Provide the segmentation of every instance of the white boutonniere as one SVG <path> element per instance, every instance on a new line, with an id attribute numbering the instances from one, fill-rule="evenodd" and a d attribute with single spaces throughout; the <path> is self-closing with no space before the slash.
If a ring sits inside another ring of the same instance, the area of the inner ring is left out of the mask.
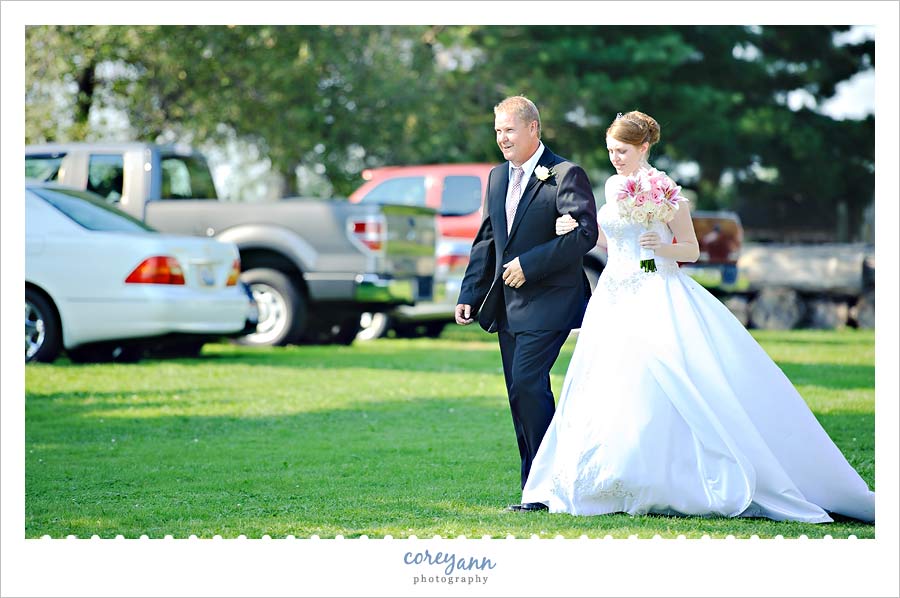
<path id="1" fill-rule="evenodd" d="M 553 170 L 541 165 L 535 167 L 534 173 L 537 178 L 541 181 L 545 181 L 552 177 L 556 174 Z"/>

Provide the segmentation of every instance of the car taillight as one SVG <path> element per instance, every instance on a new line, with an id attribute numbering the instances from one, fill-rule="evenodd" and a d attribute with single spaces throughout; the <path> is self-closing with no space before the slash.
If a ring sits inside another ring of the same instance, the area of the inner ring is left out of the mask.
<path id="1" fill-rule="evenodd" d="M 241 266 L 240 259 L 235 259 L 232 265 L 232 267 L 226 282 L 226 286 L 233 286 L 237 284 L 241 271 Z"/>
<path id="2" fill-rule="evenodd" d="M 185 281 L 183 271 L 179 263 L 174 257 L 164 256 L 155 256 L 146 259 L 136 268 L 130 274 L 125 281 L 127 283 L 184 285 Z"/>
<path id="3" fill-rule="evenodd" d="M 386 231 L 383 220 L 372 218 L 368 218 L 364 220 L 355 220 L 350 223 L 352 233 L 356 239 L 372 251 L 380 251 L 385 240 Z"/>

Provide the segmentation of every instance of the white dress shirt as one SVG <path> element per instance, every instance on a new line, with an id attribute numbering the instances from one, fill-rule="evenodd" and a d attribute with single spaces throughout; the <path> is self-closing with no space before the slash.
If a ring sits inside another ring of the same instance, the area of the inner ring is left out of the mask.
<path id="1" fill-rule="evenodd" d="M 519 197 L 515 199 L 519 201 L 544 150 L 543 142 L 539 142 L 539 145 L 535 152 L 521 167 L 523 170 L 523 176 L 520 188 L 520 192 Z M 507 203 L 511 199 L 510 195 L 512 191 L 513 171 L 514 167 L 512 163 L 508 161 L 508 178 Z"/>

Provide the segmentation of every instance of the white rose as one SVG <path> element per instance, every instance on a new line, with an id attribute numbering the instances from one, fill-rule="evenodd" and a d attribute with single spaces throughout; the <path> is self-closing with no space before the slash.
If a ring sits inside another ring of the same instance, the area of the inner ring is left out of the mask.
<path id="1" fill-rule="evenodd" d="M 542 181 L 546 181 L 551 175 L 550 170 L 546 167 L 542 165 L 539 165 L 535 167 L 534 173 L 537 178 Z"/>
<path id="2" fill-rule="evenodd" d="M 643 210 L 637 209 L 632 212 L 632 218 L 634 222 L 640 224 L 644 224 L 647 220 L 647 213 Z"/>
<path id="3" fill-rule="evenodd" d="M 674 215 L 674 211 L 672 207 L 668 205 L 664 205 L 661 209 L 660 220 L 663 222 L 667 223 L 673 219 Z"/>

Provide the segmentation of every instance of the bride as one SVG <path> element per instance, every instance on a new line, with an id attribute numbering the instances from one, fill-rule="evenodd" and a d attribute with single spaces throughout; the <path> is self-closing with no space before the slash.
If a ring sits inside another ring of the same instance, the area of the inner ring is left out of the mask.
<path id="1" fill-rule="evenodd" d="M 608 155 L 617 172 L 606 184 L 606 202 L 597 213 L 601 229 L 599 244 L 607 246 L 608 261 L 588 306 L 554 416 L 536 456 L 523 491 L 522 503 L 543 503 L 550 511 L 589 516 L 610 513 L 761 517 L 806 522 L 831 522 L 831 513 L 874 522 L 874 495 L 829 437 L 785 375 L 723 304 L 679 269 L 677 262 L 694 262 L 700 254 L 687 203 L 682 201 L 668 225 L 657 222 L 649 229 L 619 217 L 616 198 L 625 177 L 651 168 L 646 159 L 650 147 L 659 140 L 660 128 L 652 117 L 636 111 L 618 116 L 607 130 Z M 641 248 L 653 250 L 657 271 L 645 272 L 641 267 Z M 570 216 L 557 220 L 557 234 L 567 234 L 578 226 Z"/>

